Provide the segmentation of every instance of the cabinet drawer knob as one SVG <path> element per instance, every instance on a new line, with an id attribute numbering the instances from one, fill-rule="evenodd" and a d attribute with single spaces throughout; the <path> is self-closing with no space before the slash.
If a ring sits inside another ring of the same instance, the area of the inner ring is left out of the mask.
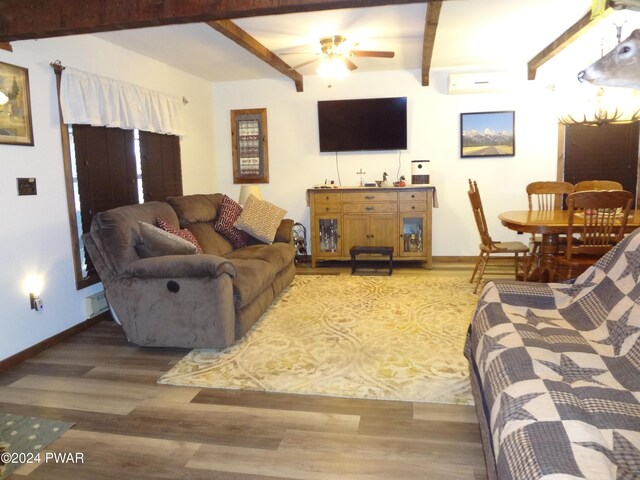
<path id="1" fill-rule="evenodd" d="M 415 198 L 415 194 L 413 194 L 412 193 L 411 198 Z"/>
<path id="2" fill-rule="evenodd" d="M 415 206 L 412 205 L 411 209 L 412 207 L 412 210 L 415 210 Z"/>
<path id="3" fill-rule="evenodd" d="M 366 194 L 365 199 L 372 200 L 370 199 L 375 199 L 375 196 L 373 195 L 367 195 Z"/>
<path id="4" fill-rule="evenodd" d="M 375 209 L 375 207 L 367 206 L 369 207 L 365 207 L 365 210 L 370 211 L 376 210 Z"/>

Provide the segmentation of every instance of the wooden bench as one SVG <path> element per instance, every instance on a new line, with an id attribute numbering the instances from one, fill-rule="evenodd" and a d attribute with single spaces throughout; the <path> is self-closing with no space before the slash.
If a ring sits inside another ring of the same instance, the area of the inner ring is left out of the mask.
<path id="1" fill-rule="evenodd" d="M 392 273 L 393 267 L 393 256 L 394 246 L 355 246 L 351 247 L 350 251 L 352 274 L 356 272 L 356 259 L 357 255 L 362 254 L 376 254 L 390 257 L 389 258 L 389 275 L 393 274 Z"/>

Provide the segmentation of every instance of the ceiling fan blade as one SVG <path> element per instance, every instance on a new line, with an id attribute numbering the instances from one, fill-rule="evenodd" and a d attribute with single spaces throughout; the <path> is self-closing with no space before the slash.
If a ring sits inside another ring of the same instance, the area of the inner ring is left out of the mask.
<path id="1" fill-rule="evenodd" d="M 358 57 L 367 57 L 388 58 L 392 58 L 395 56 L 395 52 L 389 51 L 377 51 L 355 50 L 351 50 L 351 55 Z"/>
<path id="2" fill-rule="evenodd" d="M 319 58 L 315 58 L 313 59 L 291 67 L 291 70 L 296 70 L 301 67 L 311 64 L 321 59 Z"/>
<path id="3" fill-rule="evenodd" d="M 343 60 L 347 68 L 351 71 L 352 71 L 358 68 L 357 65 L 350 60 L 346 58 L 343 58 Z"/>
<path id="4" fill-rule="evenodd" d="M 283 52 L 277 53 L 278 56 L 291 55 L 319 55 L 319 53 L 315 51 L 293 51 L 289 52 Z"/>

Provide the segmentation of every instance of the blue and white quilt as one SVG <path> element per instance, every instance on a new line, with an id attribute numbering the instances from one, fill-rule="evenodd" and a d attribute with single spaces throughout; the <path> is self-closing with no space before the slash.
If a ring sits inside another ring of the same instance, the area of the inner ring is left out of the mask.
<path id="1" fill-rule="evenodd" d="M 518 282 L 489 283 L 484 290 L 473 318 L 466 346 L 466 353 L 476 372 L 488 421 L 497 476 L 501 479 L 640 479 L 640 229 L 638 229 L 572 283 L 538 284 Z"/>

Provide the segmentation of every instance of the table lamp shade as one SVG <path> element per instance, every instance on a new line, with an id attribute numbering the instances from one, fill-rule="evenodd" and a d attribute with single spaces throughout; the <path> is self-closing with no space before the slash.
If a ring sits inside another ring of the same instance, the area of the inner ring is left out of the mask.
<path id="1" fill-rule="evenodd" d="M 250 195 L 254 195 L 257 199 L 262 199 L 260 188 L 258 185 L 251 184 L 249 185 L 242 185 L 241 187 L 238 204 L 243 205 L 247 202 L 246 201 Z"/>

